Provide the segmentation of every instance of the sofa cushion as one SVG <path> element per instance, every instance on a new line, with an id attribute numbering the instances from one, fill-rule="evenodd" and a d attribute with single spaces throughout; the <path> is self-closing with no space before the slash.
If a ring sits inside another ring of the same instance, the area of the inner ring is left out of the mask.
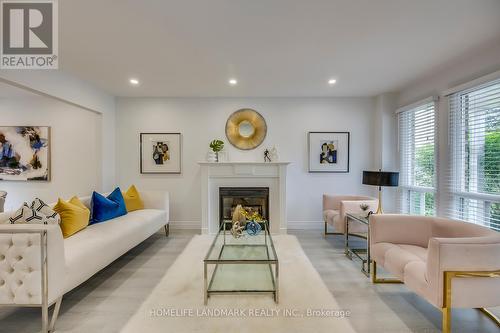
<path id="1" fill-rule="evenodd" d="M 408 288 L 424 298 L 433 305 L 437 306 L 438 302 L 437 294 L 433 291 L 428 282 L 425 275 L 427 270 L 426 263 L 422 261 L 412 261 L 406 265 L 404 272 L 404 277 L 403 279 L 405 284 Z"/>
<path id="2" fill-rule="evenodd" d="M 93 224 L 103 222 L 127 214 L 127 211 L 124 199 L 120 189 L 117 187 L 113 192 L 106 197 L 94 191 L 92 195 L 91 204 L 91 217 L 90 224 Z"/>
<path id="3" fill-rule="evenodd" d="M 77 197 L 73 197 L 67 202 L 59 198 L 57 203 L 53 209 L 60 215 L 61 219 L 60 225 L 62 232 L 64 238 L 67 238 L 82 230 L 87 226 L 89 222 L 90 212 L 87 208 L 83 206 Z"/>
<path id="4" fill-rule="evenodd" d="M 65 254 L 67 270 L 65 290 L 68 291 L 79 285 L 114 260 L 156 232 L 167 223 L 167 216 L 165 211 L 153 209 L 145 209 L 131 212 L 131 213 L 110 220 L 105 223 L 99 223 L 90 225 L 86 229 L 71 237 L 64 240 Z"/>
<path id="5" fill-rule="evenodd" d="M 52 208 L 39 198 L 35 198 L 30 207 L 40 213 L 41 213 L 46 216 L 49 222 L 48 224 L 55 224 L 55 223 L 59 224 L 61 220 L 61 219 L 58 213 L 53 210 Z"/>
<path id="6" fill-rule="evenodd" d="M 404 250 L 413 254 L 418 257 L 423 261 L 426 262 L 427 260 L 427 248 L 419 247 L 421 246 L 403 244 L 399 244 L 399 247 Z"/>
<path id="7" fill-rule="evenodd" d="M 398 278 L 402 280 L 404 279 L 404 274 L 406 266 L 410 263 L 415 262 L 422 262 L 425 264 L 427 254 L 427 250 L 424 248 L 412 245 L 385 243 L 377 243 L 371 247 L 371 255 L 373 259 Z"/>
<path id="8" fill-rule="evenodd" d="M 139 192 L 138 191 L 134 185 L 131 185 L 128 190 L 124 193 L 123 192 L 123 197 L 125 201 L 126 208 L 128 212 L 144 209 L 144 203 L 140 196 Z"/>
<path id="9" fill-rule="evenodd" d="M 370 250 L 371 254 L 371 259 L 375 261 L 382 266 L 384 266 L 385 260 L 385 256 L 387 251 L 395 246 L 394 244 L 381 242 L 382 243 L 377 243 L 371 246 Z"/>
<path id="10" fill-rule="evenodd" d="M 48 216 L 41 212 L 40 212 L 33 208 L 29 207 L 26 202 L 9 218 L 10 223 L 13 224 L 58 224 L 60 219 L 58 214 L 54 212 L 56 216 Z"/>

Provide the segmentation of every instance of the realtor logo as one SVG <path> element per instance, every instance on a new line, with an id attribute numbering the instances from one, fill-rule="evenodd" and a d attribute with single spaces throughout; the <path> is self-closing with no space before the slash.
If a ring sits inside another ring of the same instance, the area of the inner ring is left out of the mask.
<path id="1" fill-rule="evenodd" d="M 4 0 L 0 0 L 2 24 L 1 27 L 1 57 L 0 68 L 5 69 L 58 69 L 58 45 L 57 0 L 24 1 Z"/>

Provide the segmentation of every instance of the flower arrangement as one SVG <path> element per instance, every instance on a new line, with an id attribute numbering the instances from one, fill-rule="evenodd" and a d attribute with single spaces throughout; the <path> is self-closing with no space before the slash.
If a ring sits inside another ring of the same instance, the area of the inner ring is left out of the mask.
<path id="1" fill-rule="evenodd" d="M 369 205 L 365 203 L 361 203 L 363 204 L 360 204 L 360 208 L 364 211 L 366 211 L 369 207 Z"/>
<path id="2" fill-rule="evenodd" d="M 363 216 L 367 217 L 371 214 L 369 213 L 373 213 L 372 211 L 368 212 L 367 212 L 369 208 L 369 205 L 365 203 L 361 203 L 359 206 L 362 211 L 363 211 L 365 215 Z"/>

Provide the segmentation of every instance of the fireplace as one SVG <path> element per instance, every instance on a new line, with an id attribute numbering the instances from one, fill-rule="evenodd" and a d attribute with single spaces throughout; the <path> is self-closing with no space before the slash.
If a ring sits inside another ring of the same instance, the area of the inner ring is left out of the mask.
<path id="1" fill-rule="evenodd" d="M 219 211 L 220 213 L 219 226 L 226 222 L 226 229 L 231 229 L 232 217 L 234 210 L 238 205 L 242 205 L 242 207 L 250 213 L 257 212 L 270 224 L 269 217 L 269 187 L 219 187 L 219 204 L 220 206 Z"/>

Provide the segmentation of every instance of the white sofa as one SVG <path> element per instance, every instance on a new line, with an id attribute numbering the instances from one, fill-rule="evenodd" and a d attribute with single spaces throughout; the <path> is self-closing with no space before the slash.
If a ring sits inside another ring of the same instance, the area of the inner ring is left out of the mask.
<path id="1" fill-rule="evenodd" d="M 8 219 L 13 212 L 0 213 L 0 306 L 19 306 L 42 307 L 42 332 L 49 332 L 53 330 L 63 295 L 79 285 L 163 227 L 168 237 L 169 207 L 169 199 L 168 192 L 150 191 L 140 191 L 146 209 L 131 212 L 126 215 L 107 221 L 92 225 L 64 240 L 59 225 L 9 224 Z M 51 304 L 55 304 L 54 313 L 49 324 L 48 311 Z M 90 204 L 90 197 L 79 198 L 88 208 Z"/>

